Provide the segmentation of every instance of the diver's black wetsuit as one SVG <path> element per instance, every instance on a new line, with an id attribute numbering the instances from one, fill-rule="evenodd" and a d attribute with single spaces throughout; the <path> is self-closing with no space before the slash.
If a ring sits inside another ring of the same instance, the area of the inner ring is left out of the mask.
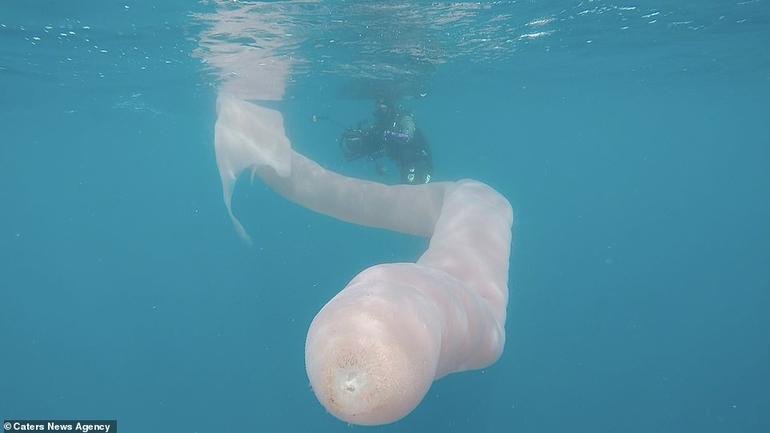
<path id="1" fill-rule="evenodd" d="M 415 127 L 411 128 L 411 132 L 402 132 L 397 125 L 405 119 L 413 124 L 410 114 L 398 114 L 385 118 L 380 118 L 376 125 L 366 128 L 351 129 L 346 131 L 341 138 L 341 142 L 346 159 L 350 161 L 364 157 L 374 160 L 384 157 L 388 157 L 395 161 L 400 170 L 402 183 L 409 184 L 418 184 L 427 183 L 431 180 L 432 170 L 432 156 L 430 147 L 421 131 Z"/>
<path id="2" fill-rule="evenodd" d="M 421 131 L 416 129 L 413 137 L 409 140 L 396 140 L 390 139 L 386 140 L 386 148 L 389 157 L 395 160 L 400 170 L 402 183 L 413 184 L 429 183 L 432 172 L 432 157 L 431 150 Z"/>

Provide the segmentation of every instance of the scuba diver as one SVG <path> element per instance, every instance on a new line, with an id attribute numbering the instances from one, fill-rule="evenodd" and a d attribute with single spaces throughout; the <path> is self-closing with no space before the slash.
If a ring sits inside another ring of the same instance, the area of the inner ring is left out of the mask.
<path id="1" fill-rule="evenodd" d="M 376 102 L 374 114 L 374 124 L 366 127 L 361 124 L 356 128 L 347 129 L 341 137 L 340 142 L 346 160 L 351 161 L 364 157 L 372 161 L 385 157 L 392 159 L 399 166 L 401 182 L 405 184 L 424 184 L 430 182 L 432 171 L 432 156 L 430 148 L 425 138 L 415 124 L 412 114 L 396 107 L 391 101 L 381 99 Z"/>

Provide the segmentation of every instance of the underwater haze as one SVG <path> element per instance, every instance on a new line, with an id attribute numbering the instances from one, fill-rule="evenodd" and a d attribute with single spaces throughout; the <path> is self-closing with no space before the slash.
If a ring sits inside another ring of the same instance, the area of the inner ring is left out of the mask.
<path id="1" fill-rule="evenodd" d="M 351 429 L 390 432 L 699 432 L 770 432 L 770 1 L 538 0 L 480 2 L 364 1 L 5 1 L 0 2 L 0 351 L 0 419 L 116 419 L 122 432 L 345 432 Z M 259 75 L 279 66 L 287 78 L 268 104 L 281 112 L 293 147 L 336 173 L 397 184 L 397 168 L 364 160 L 346 162 L 338 140 L 344 130 L 371 119 L 375 99 L 390 98 L 410 110 L 433 150 L 433 180 L 477 179 L 490 185 L 510 200 L 514 210 L 506 347 L 500 360 L 487 369 L 450 375 L 435 382 L 420 405 L 401 421 L 380 427 L 352 427 L 326 413 L 311 390 L 304 366 L 304 340 L 313 315 L 360 271 L 377 263 L 415 261 L 427 246 L 424 239 L 344 223 L 294 205 L 245 175 L 234 188 L 233 211 L 254 241 L 249 246 L 239 239 L 225 207 L 214 149 L 217 92 L 243 79 L 260 86 Z"/>

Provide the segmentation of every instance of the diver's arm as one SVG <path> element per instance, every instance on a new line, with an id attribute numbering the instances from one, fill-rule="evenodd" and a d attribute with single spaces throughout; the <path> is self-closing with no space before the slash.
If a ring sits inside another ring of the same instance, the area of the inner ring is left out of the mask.
<path id="1" fill-rule="evenodd" d="M 384 144 L 381 138 L 381 134 L 377 133 L 375 126 L 365 129 L 358 128 L 345 131 L 340 139 L 340 143 L 346 160 L 351 161 L 366 157 L 373 159 L 381 157 Z"/>

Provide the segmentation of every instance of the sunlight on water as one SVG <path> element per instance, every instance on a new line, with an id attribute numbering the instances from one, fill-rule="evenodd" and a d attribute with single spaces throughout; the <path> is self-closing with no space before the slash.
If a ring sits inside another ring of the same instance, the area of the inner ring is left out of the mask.
<path id="1" fill-rule="evenodd" d="M 759 1 L 740 3 L 740 7 L 708 7 L 699 2 L 653 5 L 593 0 L 559 3 L 525 1 L 465 2 L 433 2 L 429 4 L 409 2 L 291 2 L 217 3 L 225 12 L 196 15 L 196 19 L 211 29 L 204 34 L 198 56 L 208 60 L 212 71 L 225 81 L 263 68 L 290 67 L 292 76 L 308 74 L 364 81 L 360 88 L 373 87 L 380 81 L 398 82 L 402 93 L 414 95 L 424 90 L 426 83 L 440 65 L 457 62 L 491 66 L 505 64 L 529 52 L 550 52 L 556 56 L 590 48 L 581 55 L 585 57 L 600 55 L 601 50 L 643 50 L 646 45 L 663 43 L 673 48 L 694 38 L 717 37 L 728 27 L 740 24 L 745 32 L 760 31 L 767 19 L 758 11 L 767 6 Z M 253 60 L 247 64 L 223 66 L 228 54 L 236 51 L 249 51 Z M 221 51 L 218 60 L 212 60 L 213 51 Z"/>

